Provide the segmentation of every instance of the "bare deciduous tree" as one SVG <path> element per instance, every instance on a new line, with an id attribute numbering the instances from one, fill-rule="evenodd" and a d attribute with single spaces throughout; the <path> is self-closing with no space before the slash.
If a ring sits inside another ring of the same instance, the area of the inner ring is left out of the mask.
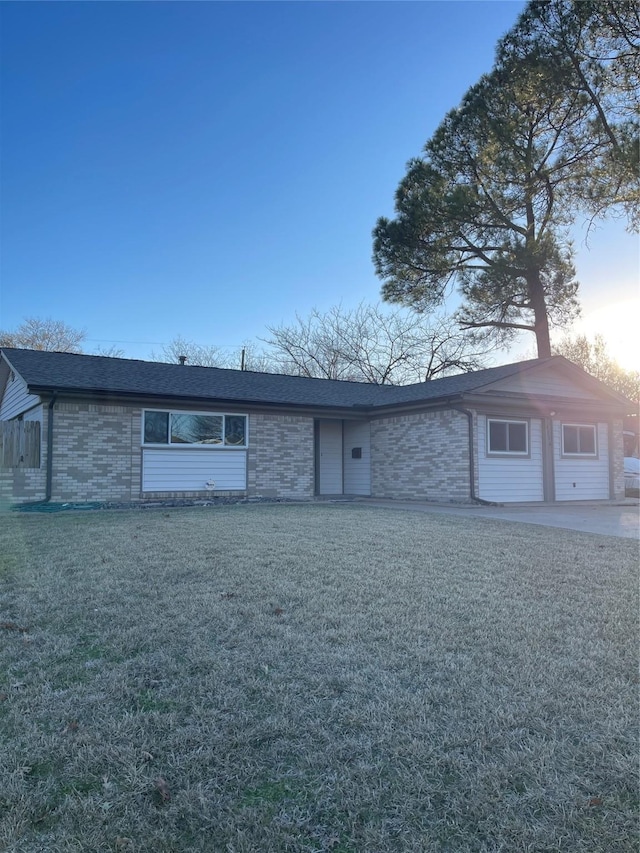
<path id="1" fill-rule="evenodd" d="M 590 340 L 583 334 L 575 337 L 567 336 L 552 347 L 554 354 L 562 355 L 596 378 L 607 384 L 613 389 L 634 401 L 640 401 L 640 372 L 623 368 L 608 354 L 604 338 L 600 335 L 595 335 L 594 339 Z"/>
<path id="2" fill-rule="evenodd" d="M 181 357 L 185 357 L 188 364 L 197 366 L 220 367 L 227 367 L 226 361 L 228 354 L 222 349 L 213 345 L 202 345 L 178 335 L 168 343 L 164 345 L 160 353 L 152 352 L 150 356 L 153 360 L 171 363 L 178 363 Z"/>
<path id="3" fill-rule="evenodd" d="M 151 352 L 150 357 L 154 360 L 172 363 L 177 363 L 181 357 L 185 357 L 187 365 L 239 369 L 260 372 L 273 372 L 272 362 L 268 355 L 252 342 L 246 342 L 240 346 L 232 349 L 213 345 L 200 344 L 179 335 L 163 347 L 160 353 Z"/>
<path id="4" fill-rule="evenodd" d="M 125 357 L 125 351 L 120 347 L 113 345 L 106 347 L 101 345 L 96 347 L 91 354 L 97 355 L 105 357 L 116 358 L 121 358 Z"/>
<path id="5" fill-rule="evenodd" d="M 27 317 L 18 328 L 13 331 L 0 330 L 0 346 L 40 350 L 79 353 L 83 352 L 82 344 L 86 337 L 86 331 L 75 329 L 62 321 L 44 318 Z"/>
<path id="6" fill-rule="evenodd" d="M 399 309 L 384 312 L 380 306 L 362 303 L 356 308 L 348 311 L 337 305 L 324 313 L 314 309 L 306 320 L 297 315 L 295 324 L 268 327 L 271 337 L 265 340 L 272 353 L 272 360 L 280 372 L 303 376 L 368 382 L 378 384 L 403 384 L 428 380 L 447 373 L 464 372 L 479 368 L 489 349 L 479 337 L 473 338 L 457 329 L 452 320 L 441 317 L 430 323 L 424 316 L 411 311 Z"/>

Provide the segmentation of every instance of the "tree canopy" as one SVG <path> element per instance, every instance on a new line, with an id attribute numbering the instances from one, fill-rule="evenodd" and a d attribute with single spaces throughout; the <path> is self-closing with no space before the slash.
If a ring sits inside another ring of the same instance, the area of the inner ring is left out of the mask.
<path id="1" fill-rule="evenodd" d="M 337 305 L 325 312 L 313 310 L 307 318 L 298 318 L 295 324 L 268 328 L 271 336 L 264 341 L 269 345 L 272 362 L 278 371 L 301 376 L 369 382 L 376 384 L 402 384 L 424 381 L 453 372 L 464 372 L 479 368 L 489 348 L 484 342 L 462 335 L 453 322 L 442 317 L 431 323 L 423 316 L 404 310 L 384 311 L 380 306 L 362 303 L 351 311 Z"/>
<path id="2" fill-rule="evenodd" d="M 591 194 L 594 208 L 621 203 L 620 192 L 607 199 L 603 189 L 594 189 L 594 183 L 606 185 L 606 169 L 620 172 L 619 187 L 628 186 L 625 158 L 614 158 L 611 134 L 616 132 L 620 149 L 627 151 L 632 135 L 632 119 L 601 121 L 597 111 L 610 109 L 604 85 L 596 92 L 581 84 L 572 58 L 549 46 L 534 25 L 542 6 L 560 16 L 577 5 L 566 0 L 551 0 L 547 3 L 530 3 L 526 28 L 522 19 L 500 45 L 495 68 L 468 91 L 459 107 L 449 113 L 424 148 L 422 156 L 411 161 L 395 195 L 396 219 L 380 218 L 374 230 L 374 261 L 377 273 L 383 280 L 383 298 L 425 311 L 436 309 L 456 287 L 463 301 L 457 318 L 463 329 L 488 329 L 503 342 L 520 329 L 535 332 L 539 357 L 550 355 L 550 325 L 566 327 L 579 312 L 572 246 L 566 233 L 579 205 Z M 611 78 L 617 66 L 614 58 L 608 73 Z"/>
<path id="3" fill-rule="evenodd" d="M 554 354 L 562 355 L 589 373 L 632 401 L 640 402 L 640 372 L 624 369 L 611 357 L 607 351 L 605 340 L 601 335 L 596 335 L 592 341 L 584 335 L 566 337 L 553 346 Z"/>
<path id="4" fill-rule="evenodd" d="M 64 322 L 48 318 L 42 319 L 28 316 L 18 328 L 13 331 L 0 330 L 0 346 L 39 350 L 78 353 L 83 352 L 82 345 L 86 338 L 86 332 L 72 327 Z"/>
<path id="5" fill-rule="evenodd" d="M 269 357 L 252 342 L 247 342 L 236 348 L 227 348 L 209 344 L 201 344 L 178 335 L 168 343 L 164 345 L 159 353 L 153 352 L 149 356 L 154 360 L 176 363 L 184 356 L 188 365 L 214 367 L 232 369 L 242 369 L 263 372 L 273 372 L 273 368 Z"/>
<path id="6" fill-rule="evenodd" d="M 64 352 L 81 354 L 86 352 L 83 345 L 87 338 L 87 332 L 83 329 L 76 329 L 63 321 L 46 318 L 27 317 L 14 331 L 0 330 L 0 347 L 11 347 L 38 350 Z M 91 354 L 109 357 L 121 357 L 125 354 L 121 348 L 112 345 L 108 347 L 100 346 L 92 348 Z"/>
<path id="7" fill-rule="evenodd" d="M 163 347 L 161 354 L 150 354 L 153 359 L 176 363 L 181 356 L 186 356 L 187 364 L 238 369 L 243 365 L 246 370 L 319 378 L 350 380 L 380 384 L 403 384 L 423 381 L 453 372 L 463 372 L 479 368 L 491 347 L 480 335 L 474 338 L 462 334 L 450 318 L 439 317 L 435 322 L 406 309 L 385 310 L 380 306 L 363 303 L 352 309 L 335 306 L 324 312 L 314 309 L 307 317 L 296 316 L 296 322 L 267 327 L 269 335 L 258 343 L 247 342 L 238 350 L 196 343 L 179 336 Z"/>
<path id="8" fill-rule="evenodd" d="M 498 62 L 526 57 L 534 51 L 545 56 L 565 81 L 567 99 L 578 93 L 586 95 L 590 107 L 582 134 L 603 135 L 608 144 L 600 149 L 600 156 L 589 163 L 589 168 L 576 172 L 572 186 L 565 188 L 573 197 L 574 204 L 597 216 L 619 211 L 626 212 L 631 227 L 637 228 L 640 184 L 639 163 L 640 57 L 640 6 L 632 0 L 531 0 L 516 24 L 498 46 Z"/>

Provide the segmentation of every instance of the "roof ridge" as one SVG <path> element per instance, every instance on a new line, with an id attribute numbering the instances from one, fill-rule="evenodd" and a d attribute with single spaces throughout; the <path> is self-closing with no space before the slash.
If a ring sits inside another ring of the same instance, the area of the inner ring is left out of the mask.
<path id="1" fill-rule="evenodd" d="M 241 373 L 256 376 L 264 376 L 283 377 L 288 379 L 334 383 L 364 387 L 387 388 L 417 388 L 427 385 L 431 386 L 441 381 L 450 380 L 458 376 L 485 374 L 491 371 L 503 370 L 507 368 L 513 368 L 509 373 L 518 372 L 523 368 L 540 364 L 549 359 L 532 359 L 501 365 L 495 365 L 471 371 L 464 371 L 414 383 L 408 383 L 404 385 L 396 385 L 384 383 L 376 383 L 359 380 L 301 376 L 287 373 L 244 370 L 238 368 L 220 367 L 212 365 L 199 365 L 131 358 L 89 353 L 76 353 L 54 350 L 40 350 L 17 347 L 0 347 L 0 351 L 48 354 L 56 356 L 60 356 L 101 360 L 107 362 L 127 363 L 153 366 L 209 370 L 237 374 Z"/>
<path id="2" fill-rule="evenodd" d="M 74 395 L 124 397 L 129 399 L 185 402 L 191 405 L 257 405 L 273 407 L 318 408 L 325 410 L 375 410 L 391 406 L 440 405 L 484 389 L 493 383 L 546 364 L 567 361 L 559 356 L 542 359 L 531 359 L 438 378 L 409 385 L 390 385 L 335 379 L 325 379 L 200 366 L 77 353 L 50 352 L 17 348 L 1 348 L 5 360 L 25 381 L 30 393 L 47 394 L 53 390 Z"/>

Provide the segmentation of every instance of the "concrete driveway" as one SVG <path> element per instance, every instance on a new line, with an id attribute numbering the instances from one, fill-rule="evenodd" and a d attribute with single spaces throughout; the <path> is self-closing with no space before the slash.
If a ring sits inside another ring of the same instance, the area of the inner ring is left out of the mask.
<path id="1" fill-rule="evenodd" d="M 388 508 L 481 518 L 493 518 L 508 521 L 563 528 L 584 532 L 625 538 L 640 539 L 640 502 L 636 500 L 629 500 L 619 503 L 595 503 L 587 502 L 546 505 L 532 504 L 520 504 L 500 507 L 447 505 L 422 502 L 369 499 L 364 498 L 363 502 Z"/>

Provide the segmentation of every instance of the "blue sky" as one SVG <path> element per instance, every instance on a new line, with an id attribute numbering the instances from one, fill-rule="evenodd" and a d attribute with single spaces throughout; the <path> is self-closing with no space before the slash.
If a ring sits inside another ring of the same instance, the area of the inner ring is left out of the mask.
<path id="1" fill-rule="evenodd" d="M 418 154 L 443 117 L 491 64 L 496 40 L 514 23 L 523 2 L 293 3 L 250 2 L 2 3 L 2 159 L 0 328 L 15 328 L 26 315 L 50 316 L 88 330 L 89 347 L 118 345 L 127 356 L 145 358 L 178 334 L 201 343 L 232 347 L 267 334 L 265 325 L 287 323 L 311 309 L 378 301 L 380 284 L 371 264 L 371 231 L 378 216 L 393 214 L 393 196 L 409 158 Z M 637 241 L 619 224 L 602 228 L 592 236 L 590 252 L 579 243 L 578 268 L 586 319 L 611 337 L 638 291 Z"/>

